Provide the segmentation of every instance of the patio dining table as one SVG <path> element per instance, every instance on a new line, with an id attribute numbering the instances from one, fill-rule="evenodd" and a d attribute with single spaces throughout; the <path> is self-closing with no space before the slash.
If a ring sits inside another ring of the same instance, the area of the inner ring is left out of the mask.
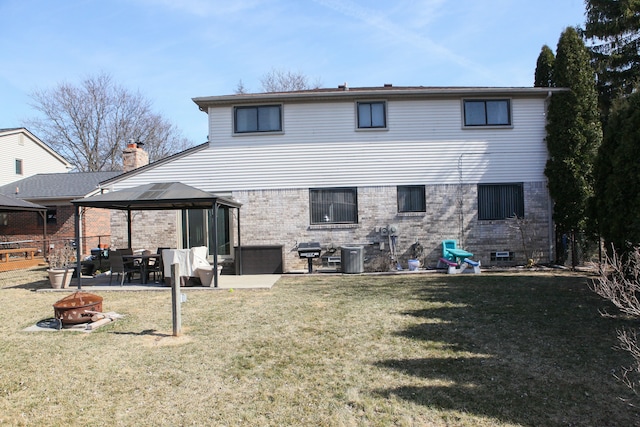
<path id="1" fill-rule="evenodd" d="M 141 267 L 141 284 L 147 284 L 148 280 L 149 270 L 149 264 L 150 260 L 155 260 L 156 263 L 159 263 L 162 257 L 161 254 L 144 254 L 140 253 L 142 254 L 122 255 L 123 260 L 128 261 L 135 263 L 137 261 Z"/>

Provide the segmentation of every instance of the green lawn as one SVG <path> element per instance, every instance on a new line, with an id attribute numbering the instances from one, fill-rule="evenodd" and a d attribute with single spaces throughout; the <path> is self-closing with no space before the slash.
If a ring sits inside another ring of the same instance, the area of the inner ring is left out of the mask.
<path id="1" fill-rule="evenodd" d="M 182 307 L 183 337 L 172 338 L 170 292 L 104 292 L 103 310 L 126 314 L 125 318 L 89 334 L 68 332 L 28 333 L 22 329 L 53 314 L 52 304 L 64 295 L 30 291 L 30 285 L 0 288 L 0 425 L 209 425 L 452 426 L 628 426 L 640 424 L 638 413 L 625 400 L 635 401 L 631 392 L 612 376 L 621 366 L 632 363 L 628 354 L 611 349 L 616 343 L 616 328 L 635 325 L 630 319 L 600 317 L 598 310 L 609 306 L 586 288 L 586 277 L 571 275 L 485 273 L 481 275 L 293 276 L 283 277 L 270 291 L 186 291 L 189 300 Z"/>

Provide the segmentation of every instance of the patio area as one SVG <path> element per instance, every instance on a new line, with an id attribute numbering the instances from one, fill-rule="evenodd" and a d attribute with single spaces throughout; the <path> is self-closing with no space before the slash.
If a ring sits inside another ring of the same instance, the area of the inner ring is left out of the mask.
<path id="1" fill-rule="evenodd" d="M 237 289 L 271 289 L 281 276 L 276 274 L 272 275 L 220 275 L 218 281 L 218 287 L 192 286 L 180 288 L 183 290 L 208 290 L 213 291 Z M 119 281 L 114 278 L 111 284 L 109 284 L 110 279 L 109 275 L 100 275 L 95 277 L 87 276 L 83 276 L 81 282 L 81 290 L 87 291 L 170 291 L 171 287 L 159 282 L 150 281 L 149 283 L 141 284 L 139 280 L 135 280 L 129 283 L 125 280 L 124 285 L 120 286 Z M 38 289 L 38 292 L 74 292 L 78 290 L 77 279 L 73 279 L 69 287 L 61 289 L 52 289 L 50 288 Z"/>

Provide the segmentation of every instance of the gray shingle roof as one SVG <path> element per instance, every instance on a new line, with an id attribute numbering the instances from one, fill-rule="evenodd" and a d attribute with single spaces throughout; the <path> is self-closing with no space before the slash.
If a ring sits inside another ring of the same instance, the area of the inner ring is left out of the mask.
<path id="1" fill-rule="evenodd" d="M 0 187 L 0 194 L 12 196 L 27 200 L 58 199 L 71 199 L 83 197 L 95 190 L 99 182 L 112 178 L 123 172 L 87 172 L 65 173 L 38 174 L 5 185 Z M 16 188 L 18 188 L 18 194 L 16 194 Z"/>
<path id="2" fill-rule="evenodd" d="M 0 194 L 0 212 L 15 211 L 39 211 L 46 210 L 46 207 L 12 197 L 6 195 Z"/>

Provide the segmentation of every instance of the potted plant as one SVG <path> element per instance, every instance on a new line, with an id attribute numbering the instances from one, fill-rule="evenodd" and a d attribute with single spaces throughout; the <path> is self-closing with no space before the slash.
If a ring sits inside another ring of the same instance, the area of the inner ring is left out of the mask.
<path id="1" fill-rule="evenodd" d="M 48 259 L 49 269 L 47 270 L 52 288 L 57 289 L 68 287 L 71 281 L 73 273 L 72 263 L 75 259 L 75 255 L 73 247 L 70 244 L 66 243 L 59 244 L 51 248 Z"/>

